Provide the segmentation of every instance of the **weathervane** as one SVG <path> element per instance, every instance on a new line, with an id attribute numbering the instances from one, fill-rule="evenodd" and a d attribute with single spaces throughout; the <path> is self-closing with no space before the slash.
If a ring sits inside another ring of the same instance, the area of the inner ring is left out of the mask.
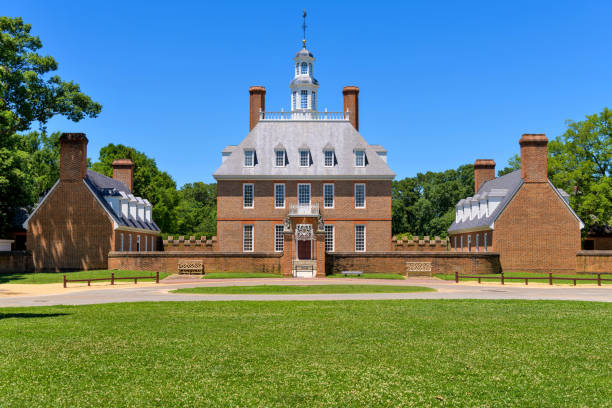
<path id="1" fill-rule="evenodd" d="M 306 41 L 306 29 L 307 27 L 306 22 L 306 18 L 307 14 L 305 8 L 303 11 L 303 22 L 302 26 L 303 30 L 303 46 L 305 49 Z"/>

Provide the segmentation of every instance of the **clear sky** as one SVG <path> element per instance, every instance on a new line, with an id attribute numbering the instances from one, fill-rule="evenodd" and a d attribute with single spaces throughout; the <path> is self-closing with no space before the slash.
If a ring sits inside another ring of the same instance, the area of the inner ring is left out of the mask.
<path id="1" fill-rule="evenodd" d="M 482 158 L 493 158 L 501 169 L 519 148 L 518 141 L 522 133 L 546 133 L 550 139 L 564 132 L 566 119 L 578 120 L 612 105 L 612 1 L 505 1 L 305 2 L 107 1 L 2 1 L 1 14 L 22 17 L 44 41 L 42 52 L 54 56 L 59 63 L 58 75 L 81 84 L 82 90 L 104 105 L 100 117 L 75 123 L 62 119 L 52 119 L 48 131 L 84 131 L 89 139 L 89 156 L 96 161 L 100 147 L 112 142 L 132 146 L 150 156 L 181 185 L 193 181 L 213 182 L 212 174 L 221 162 L 221 151 L 227 144 L 238 144 L 248 133 L 249 85 L 266 86 L 266 110 L 289 110 L 289 85 L 293 72 L 293 57 L 301 46 L 301 10 L 308 9 L 308 47 L 315 56 L 315 77 L 320 81 L 319 109 L 342 110 L 342 86 L 360 86 L 360 131 L 370 144 L 382 144 L 389 152 L 389 163 L 400 179 L 430 170 L 440 171 Z"/>

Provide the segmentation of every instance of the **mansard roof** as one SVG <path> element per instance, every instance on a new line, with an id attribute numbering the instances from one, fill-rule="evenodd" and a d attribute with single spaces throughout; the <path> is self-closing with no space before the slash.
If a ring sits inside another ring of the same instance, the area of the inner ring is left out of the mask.
<path id="1" fill-rule="evenodd" d="M 226 179 L 384 179 L 391 180 L 396 176 L 384 160 L 377 153 L 378 145 L 370 146 L 355 128 L 347 121 L 291 120 L 267 121 L 263 120 L 258 123 L 241 143 L 221 165 L 213 175 L 217 180 Z M 242 146 L 249 146 L 255 149 L 259 162 L 254 167 L 245 167 Z M 274 160 L 274 147 L 281 144 L 286 148 L 288 165 L 276 168 Z M 299 148 L 307 145 L 311 153 L 312 163 L 309 167 L 299 167 Z M 354 167 L 354 150 L 358 146 L 366 151 L 367 165 L 363 167 Z M 324 151 L 331 146 L 334 150 L 337 164 L 332 167 L 324 167 Z"/>

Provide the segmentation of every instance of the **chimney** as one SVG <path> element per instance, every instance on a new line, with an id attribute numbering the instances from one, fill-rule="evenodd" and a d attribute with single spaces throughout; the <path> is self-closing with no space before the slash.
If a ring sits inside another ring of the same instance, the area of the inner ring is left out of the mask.
<path id="1" fill-rule="evenodd" d="M 260 111 L 265 111 L 265 97 L 266 91 L 264 87 L 260 86 L 253 86 L 249 88 L 250 100 L 250 130 L 252 130 L 258 122 L 260 118 Z"/>
<path id="2" fill-rule="evenodd" d="M 134 163 L 129 159 L 118 159 L 112 162 L 113 170 L 113 178 L 124 183 L 127 187 L 130 193 L 133 191 L 133 173 Z"/>
<path id="3" fill-rule="evenodd" d="M 359 111 L 358 100 L 359 88 L 355 86 L 347 86 L 343 88 L 344 102 L 343 112 L 349 111 L 349 119 L 351 123 L 358 132 L 359 128 Z"/>
<path id="4" fill-rule="evenodd" d="M 63 133 L 60 138 L 60 181 L 80 181 L 86 176 L 87 164 L 87 148 L 88 140 L 84 133 Z"/>
<path id="5" fill-rule="evenodd" d="M 521 149 L 521 163 L 522 177 L 525 183 L 540 183 L 548 181 L 547 170 L 547 146 L 548 140 L 544 134 L 523 134 L 519 142 Z"/>
<path id="6" fill-rule="evenodd" d="M 474 176 L 475 188 L 474 193 L 476 194 L 484 183 L 495 178 L 495 169 L 496 163 L 491 159 L 477 159 L 474 164 Z"/>

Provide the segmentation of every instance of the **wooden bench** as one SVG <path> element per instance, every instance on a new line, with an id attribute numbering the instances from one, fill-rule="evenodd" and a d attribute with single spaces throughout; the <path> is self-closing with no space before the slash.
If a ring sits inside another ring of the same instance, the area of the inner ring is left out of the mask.
<path id="1" fill-rule="evenodd" d="M 197 274 L 201 275 L 204 271 L 204 266 L 202 260 L 180 260 L 178 263 L 178 274 Z"/>
<path id="2" fill-rule="evenodd" d="M 341 274 L 345 276 L 360 276 L 364 273 L 361 271 L 342 271 Z"/>

